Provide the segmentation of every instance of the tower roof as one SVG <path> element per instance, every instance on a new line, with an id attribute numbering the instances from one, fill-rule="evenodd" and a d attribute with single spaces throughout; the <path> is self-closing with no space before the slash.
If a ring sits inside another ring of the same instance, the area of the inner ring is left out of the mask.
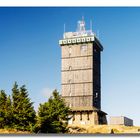
<path id="1" fill-rule="evenodd" d="M 80 19 L 77 23 L 77 31 L 75 32 L 64 32 L 63 38 L 65 39 L 72 38 L 81 37 L 84 36 L 82 37 L 87 36 L 93 36 L 94 34 L 90 28 L 90 30 L 86 30 L 85 24 L 86 26 L 84 19 L 84 18 L 83 16 L 81 21 Z"/>
<path id="2" fill-rule="evenodd" d="M 84 18 L 81 19 L 83 20 L 78 21 L 77 24 L 77 31 L 75 32 L 65 32 L 65 26 L 64 29 L 63 39 L 59 40 L 59 44 L 62 45 L 66 45 L 73 44 L 82 43 L 95 42 L 102 52 L 103 48 L 103 47 L 98 39 L 95 34 L 94 32 L 93 34 L 92 27 L 92 23 L 90 26 L 90 30 L 86 30 Z"/>

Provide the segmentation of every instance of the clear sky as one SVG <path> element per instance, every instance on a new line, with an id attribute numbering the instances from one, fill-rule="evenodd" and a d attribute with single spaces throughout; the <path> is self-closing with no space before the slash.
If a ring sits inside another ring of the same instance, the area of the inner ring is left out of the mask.
<path id="1" fill-rule="evenodd" d="M 40 103 L 46 102 L 52 90 L 56 89 L 61 90 L 61 51 L 58 42 L 63 36 L 63 30 L 64 22 L 66 25 L 66 31 L 76 31 L 77 22 L 84 15 L 86 23 L 86 28 L 89 29 L 89 22 L 91 18 L 93 21 L 93 31 L 98 35 L 101 42 L 104 47 L 104 51 L 102 53 L 102 68 L 101 72 L 102 84 L 102 110 L 108 113 L 108 116 L 127 116 L 134 120 L 134 125 L 140 125 L 140 113 L 139 109 L 140 105 L 140 26 L 140 8 L 118 8 L 114 7 L 110 8 L 105 7 L 75 8 L 60 8 L 55 7 L 33 8 L 7 8 L 1 7 L 0 10 L 0 89 L 4 89 L 7 94 L 11 94 L 11 89 L 15 80 L 20 86 L 25 84 L 29 92 L 29 95 L 34 104 L 36 111 L 39 104 Z"/>

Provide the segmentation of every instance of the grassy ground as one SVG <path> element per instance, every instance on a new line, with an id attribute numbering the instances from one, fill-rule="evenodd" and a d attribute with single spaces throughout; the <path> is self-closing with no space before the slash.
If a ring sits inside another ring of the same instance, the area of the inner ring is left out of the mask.
<path id="1" fill-rule="evenodd" d="M 24 131 L 19 131 L 12 129 L 0 129 L 0 134 L 30 134 L 30 132 Z"/>
<path id="2" fill-rule="evenodd" d="M 77 126 L 73 125 L 69 125 L 69 133 L 73 134 L 76 133 L 74 134 L 78 133 L 93 134 L 112 134 L 110 133 L 119 134 L 140 134 L 140 126 L 136 127 L 138 126 L 130 126 L 114 125 L 79 125 Z"/>
<path id="3" fill-rule="evenodd" d="M 119 134 L 140 134 L 140 126 L 132 126 L 128 127 L 130 126 L 114 125 L 70 125 L 68 126 L 69 130 L 69 134 L 77 134 L 81 133 L 88 134 L 112 134 L 110 133 Z M 0 134 L 31 134 L 30 132 L 24 131 L 19 131 L 12 129 L 0 129 Z"/>

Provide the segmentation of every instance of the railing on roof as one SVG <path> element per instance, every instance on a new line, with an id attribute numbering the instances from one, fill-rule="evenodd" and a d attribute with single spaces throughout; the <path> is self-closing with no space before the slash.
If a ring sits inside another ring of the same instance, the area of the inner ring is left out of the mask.
<path id="1" fill-rule="evenodd" d="M 65 32 L 63 36 L 64 39 L 72 38 L 81 37 L 88 36 L 92 36 L 95 34 L 90 30 L 86 30 L 86 31 L 72 32 Z"/>

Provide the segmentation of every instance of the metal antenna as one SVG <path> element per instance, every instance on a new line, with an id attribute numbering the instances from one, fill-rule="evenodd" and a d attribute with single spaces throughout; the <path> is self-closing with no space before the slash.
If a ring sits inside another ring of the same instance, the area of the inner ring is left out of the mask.
<path id="1" fill-rule="evenodd" d="M 82 16 L 82 21 L 79 21 L 78 24 L 78 31 L 82 32 L 85 31 L 85 25 L 84 16 Z"/>
<path id="2" fill-rule="evenodd" d="M 82 16 L 82 21 L 84 21 L 84 16 Z"/>
<path id="3" fill-rule="evenodd" d="M 76 30 L 78 33 L 79 29 L 79 20 L 77 23 L 77 28 Z"/>

